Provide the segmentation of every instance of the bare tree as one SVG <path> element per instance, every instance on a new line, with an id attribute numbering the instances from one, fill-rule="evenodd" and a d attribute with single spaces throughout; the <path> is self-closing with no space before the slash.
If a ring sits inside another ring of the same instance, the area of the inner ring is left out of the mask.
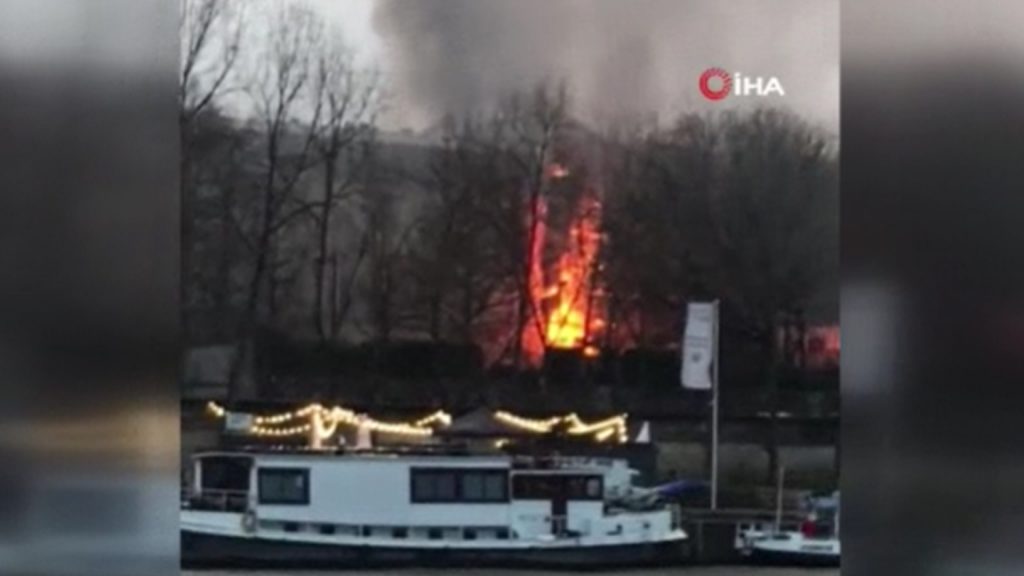
<path id="1" fill-rule="evenodd" d="M 568 120 L 569 106 L 567 89 L 564 82 L 555 87 L 542 82 L 527 96 L 515 93 L 503 103 L 496 119 L 506 127 L 507 150 L 519 174 L 521 188 L 525 195 L 526 212 L 525 223 L 525 235 L 514 244 L 512 249 L 520 266 L 517 284 L 516 327 L 512 350 L 513 362 L 517 368 L 523 365 L 523 335 L 528 324 L 532 324 L 543 344 L 545 338 L 542 320 L 531 292 L 530 280 L 537 262 L 539 232 L 543 222 L 544 196 L 554 152 Z"/>
<path id="2" fill-rule="evenodd" d="M 242 32 L 244 28 L 244 4 L 230 0 L 181 0 L 180 38 L 181 42 L 181 64 L 179 84 L 180 122 L 183 127 L 189 123 L 221 94 L 238 60 L 242 42 Z"/>
<path id="3" fill-rule="evenodd" d="M 607 183 L 605 227 L 609 240 L 606 246 L 607 277 L 613 296 L 611 315 L 614 321 L 607 335 L 612 346 L 636 345 L 653 348 L 677 341 L 685 302 L 697 292 L 709 290 L 701 264 L 714 269 L 715 259 L 708 255 L 710 232 L 706 217 L 702 219 L 702 201 L 713 187 L 712 178 L 716 169 L 717 134 L 710 121 L 702 116 L 686 116 L 670 131 L 647 125 L 619 126 L 615 132 L 606 136 Z"/>
<path id="4" fill-rule="evenodd" d="M 322 344 L 336 337 L 350 303 L 350 285 L 365 252 L 361 246 L 349 280 L 344 280 L 339 264 L 339 255 L 330 249 L 333 215 L 338 205 L 345 200 L 364 177 L 373 141 L 375 121 L 381 93 L 378 73 L 374 70 L 360 71 L 354 64 L 351 52 L 340 42 L 325 42 L 316 58 L 315 88 L 323 105 L 322 125 L 316 139 L 316 152 L 323 169 L 322 193 L 314 205 L 316 244 L 313 266 L 313 289 L 312 324 Z M 329 295 L 331 304 L 325 318 L 325 295 Z"/>
<path id="5" fill-rule="evenodd" d="M 365 251 L 365 267 L 359 292 L 367 304 L 369 335 L 379 354 L 392 338 L 398 329 L 407 327 L 412 318 L 412 309 L 409 305 L 411 286 L 403 280 L 409 265 L 410 244 L 418 223 L 400 211 L 398 189 L 393 180 L 385 175 L 376 175 L 374 184 L 359 189 L 364 230 L 361 251 Z"/>
<path id="6" fill-rule="evenodd" d="M 250 183 L 244 169 L 248 149 L 246 145 L 252 135 L 212 107 L 195 119 L 189 145 L 192 158 L 192 176 L 182 185 L 188 187 L 191 200 L 180 217 L 188 222 L 190 233 L 182 238 L 182 254 L 188 253 L 187 266 L 182 267 L 183 324 L 189 341 L 225 341 L 234 337 L 238 296 L 242 292 L 240 281 L 247 268 L 250 254 L 246 246 L 247 236 L 241 234 L 238 217 L 252 197 L 246 193 Z"/>
<path id="7" fill-rule="evenodd" d="M 724 330 L 758 348 L 763 359 L 764 391 L 773 416 L 769 449 L 772 471 L 777 464 L 777 436 L 778 384 L 784 344 L 778 338 L 800 323 L 810 301 L 836 277 L 837 195 L 835 153 L 829 136 L 790 113 L 772 109 L 758 109 L 753 111 L 683 116 L 671 130 L 645 132 L 617 144 L 609 213 L 609 280 L 623 316 L 637 321 L 632 336 L 639 344 L 656 346 L 678 341 L 678 331 L 687 299 L 717 297 L 723 301 Z"/>
<path id="8" fill-rule="evenodd" d="M 297 192 L 297 187 L 312 165 L 315 140 L 319 129 L 323 103 L 315 84 L 314 56 L 322 42 L 323 26 L 321 20 L 306 7 L 290 6 L 270 14 L 269 35 L 264 52 L 258 55 L 248 87 L 260 133 L 261 151 L 260 165 L 261 177 L 258 185 L 259 205 L 250 228 L 250 245 L 254 260 L 248 282 L 240 327 L 240 339 L 245 340 L 260 322 L 261 302 L 271 314 L 276 311 L 276 291 L 280 281 L 276 273 L 287 256 L 280 253 L 279 235 L 299 218 L 311 214 L 311 204 Z M 236 382 L 240 366 L 245 361 L 244 352 L 235 356 L 229 380 L 232 385 Z"/>
<path id="9" fill-rule="evenodd" d="M 708 196 L 709 222 L 714 235 L 715 258 L 720 264 L 719 292 L 727 299 L 736 322 L 759 342 L 767 358 L 765 390 L 768 396 L 771 418 L 769 449 L 771 475 L 778 466 L 778 440 L 779 380 L 785 342 L 779 338 L 801 323 L 811 299 L 822 288 L 834 289 L 838 260 L 838 173 L 833 139 L 790 113 L 771 109 L 759 109 L 744 115 L 731 114 L 721 117 L 720 130 L 722 149 L 714 188 Z"/>
<path id="10" fill-rule="evenodd" d="M 480 324 L 487 314 L 501 305 L 501 287 L 516 279 L 515 273 L 510 274 L 498 231 L 492 223 L 498 219 L 499 203 L 494 201 L 506 191 L 515 189 L 507 167 L 503 166 L 502 150 L 484 122 L 474 118 L 457 119 L 448 116 L 443 123 L 444 134 L 441 145 L 433 155 L 423 187 L 430 193 L 425 213 L 416 232 L 413 270 L 419 305 L 423 312 L 428 333 L 435 340 L 452 337 L 464 343 L 478 343 L 478 336 L 489 341 L 493 335 L 479 335 Z M 521 210 L 516 205 L 515 213 L 521 216 Z"/>
<path id="11" fill-rule="evenodd" d="M 213 111 L 208 122 L 197 125 L 200 116 L 215 107 L 217 98 L 226 91 L 228 79 L 235 69 L 241 48 L 244 14 L 241 4 L 227 0 L 181 0 L 179 32 L 181 47 L 179 87 L 179 133 L 181 141 L 179 173 L 181 180 L 181 252 L 186 310 L 200 298 L 197 291 L 220 292 L 215 297 L 221 308 L 226 300 L 224 275 L 217 286 L 210 285 L 195 273 L 200 266 L 194 262 L 200 240 L 196 231 L 202 216 L 209 211 L 197 206 L 199 189 L 216 177 L 211 172 L 223 174 L 223 164 L 234 159 L 234 154 L 223 154 L 224 148 L 238 149 L 230 134 L 231 128 L 219 112 Z M 183 323 L 187 334 L 191 333 L 191 314 L 185 313 Z M 213 142 L 219 137 L 220 143 Z"/>

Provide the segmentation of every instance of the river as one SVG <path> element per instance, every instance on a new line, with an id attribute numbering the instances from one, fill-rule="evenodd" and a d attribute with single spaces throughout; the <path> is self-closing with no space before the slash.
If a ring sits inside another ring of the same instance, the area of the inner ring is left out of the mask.
<path id="1" fill-rule="evenodd" d="M 386 574 L 393 574 L 400 576 L 564 576 L 573 572 L 554 572 L 530 570 L 466 570 L 412 569 L 408 570 L 356 570 L 308 572 L 298 571 L 186 571 L 181 573 L 186 576 L 382 576 Z M 738 566 L 689 566 L 683 567 L 630 570 L 599 573 L 605 576 L 667 576 L 671 575 L 702 576 L 839 576 L 839 568 L 761 568 Z"/>

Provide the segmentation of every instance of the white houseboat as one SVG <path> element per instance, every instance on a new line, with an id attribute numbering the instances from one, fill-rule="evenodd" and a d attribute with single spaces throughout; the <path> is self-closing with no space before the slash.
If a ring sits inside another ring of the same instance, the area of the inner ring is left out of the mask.
<path id="1" fill-rule="evenodd" d="M 466 454 L 421 451 L 265 450 L 256 451 L 210 452 L 194 456 L 186 500 L 181 511 L 182 557 L 185 565 L 242 565 L 357 566 L 414 564 L 521 565 L 595 567 L 666 563 L 684 559 L 686 535 L 672 506 L 662 503 L 656 491 L 632 486 L 633 472 L 624 460 L 517 456 L 502 453 Z"/>

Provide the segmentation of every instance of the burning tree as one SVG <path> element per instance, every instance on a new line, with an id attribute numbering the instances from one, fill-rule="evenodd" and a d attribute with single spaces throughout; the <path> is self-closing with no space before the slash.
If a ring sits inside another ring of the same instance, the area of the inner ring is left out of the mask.
<path id="1" fill-rule="evenodd" d="M 590 134 L 578 123 L 571 120 L 568 96 L 564 84 L 556 87 L 541 83 L 528 98 L 518 94 L 506 101 L 498 118 L 506 123 L 509 140 L 506 145 L 523 196 L 522 205 L 510 216 L 513 222 L 521 222 L 521 227 L 512 226 L 511 253 L 518 269 L 516 277 L 517 308 L 512 350 L 513 365 L 537 364 L 548 347 L 578 349 L 592 355 L 597 351 L 591 344 L 594 331 L 603 327 L 603 320 L 593 302 L 603 294 L 597 281 L 601 233 L 601 204 L 597 187 L 590 179 L 586 149 Z"/>
<path id="2" fill-rule="evenodd" d="M 499 121 L 506 123 L 508 136 L 507 149 L 514 167 L 518 172 L 519 184 L 525 196 L 524 234 L 512 237 L 512 253 L 519 266 L 516 282 L 516 319 L 512 350 L 513 366 L 521 367 L 524 361 L 535 357 L 545 344 L 546 333 L 535 296 L 538 270 L 541 265 L 546 204 L 545 195 L 551 181 L 557 174 L 549 168 L 555 164 L 554 156 L 568 119 L 568 96 L 564 83 L 553 90 L 548 84 L 539 84 L 528 97 L 516 93 L 506 100 L 499 113 Z"/>
<path id="3" fill-rule="evenodd" d="M 570 118 L 568 97 L 564 86 L 539 85 L 532 92 L 511 94 L 492 115 L 445 119 L 443 143 L 432 159 L 424 187 L 432 192 L 426 213 L 416 233 L 417 283 L 425 326 L 435 341 L 452 328 L 460 341 L 472 341 L 484 347 L 486 357 L 520 368 L 539 365 L 547 347 L 574 349 L 595 355 L 594 336 L 603 326 L 603 314 L 595 302 L 604 296 L 597 278 L 601 240 L 601 204 L 597 184 L 592 180 L 587 149 L 593 142 L 590 133 Z"/>

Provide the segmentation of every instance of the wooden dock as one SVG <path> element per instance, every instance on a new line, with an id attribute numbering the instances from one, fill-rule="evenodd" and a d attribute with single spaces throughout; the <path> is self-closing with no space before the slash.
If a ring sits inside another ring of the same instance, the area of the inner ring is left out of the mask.
<path id="1" fill-rule="evenodd" d="M 775 510 L 751 509 L 722 509 L 713 511 L 708 509 L 682 509 L 682 524 L 689 537 L 688 542 L 690 557 L 695 564 L 727 564 L 741 562 L 742 558 L 734 547 L 737 525 L 756 522 L 773 522 L 775 518 Z M 791 511 L 782 513 L 782 528 L 796 527 L 802 517 L 798 514 Z"/>

